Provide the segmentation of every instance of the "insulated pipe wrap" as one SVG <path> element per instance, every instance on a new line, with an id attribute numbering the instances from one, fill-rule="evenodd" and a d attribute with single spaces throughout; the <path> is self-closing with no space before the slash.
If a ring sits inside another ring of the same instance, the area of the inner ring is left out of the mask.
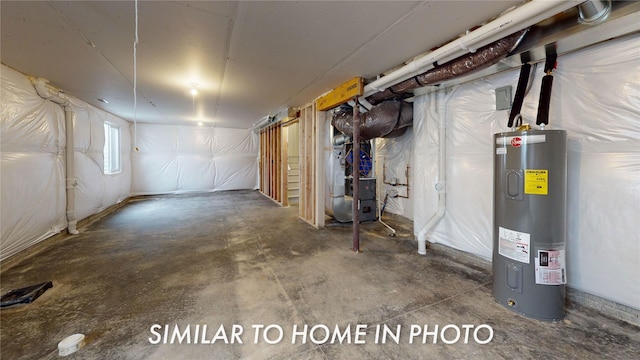
<path id="1" fill-rule="evenodd" d="M 549 120 L 549 114 L 551 98 L 553 79 L 553 75 L 547 75 L 542 78 L 541 91 L 539 101 L 536 124 L 539 125 L 543 124 L 548 126 Z"/>
<path id="2" fill-rule="evenodd" d="M 353 137 L 353 113 L 348 109 L 342 107 L 334 111 L 331 120 L 331 124 L 336 128 L 343 134 L 349 137 Z"/>
<path id="3" fill-rule="evenodd" d="M 412 104 L 399 101 L 387 101 L 373 107 L 370 111 L 365 114 L 365 125 L 361 130 L 361 138 L 366 139 L 371 139 L 381 137 L 386 137 L 392 134 L 395 130 L 404 129 L 412 124 L 413 118 L 413 109 Z"/>
<path id="4" fill-rule="evenodd" d="M 401 94 L 406 93 L 414 89 L 425 86 L 437 84 L 472 72 L 482 70 L 493 65 L 507 56 L 519 43 L 527 30 L 525 29 L 503 38 L 481 48 L 474 53 L 470 53 L 438 66 L 426 72 L 413 77 L 398 84 L 388 88 L 384 91 L 371 95 L 365 99 L 372 104 L 376 104 L 386 99 L 401 97 Z"/>
<path id="5" fill-rule="evenodd" d="M 531 64 L 525 63 L 521 68 L 518 82 L 514 99 L 507 126 L 510 128 L 513 127 L 516 116 L 520 114 L 522 107 L 529 80 L 531 68 Z"/>
<path id="6" fill-rule="evenodd" d="M 411 103 L 393 100 L 391 101 L 385 101 L 373 107 L 371 110 L 364 114 L 364 118 L 360 123 L 360 139 L 367 140 L 380 137 L 396 137 L 401 135 L 405 132 L 407 127 L 412 125 L 413 119 L 413 107 Z M 353 115 L 351 110 L 345 109 L 340 109 L 334 112 L 331 122 L 338 130 L 349 137 L 353 136 Z"/>

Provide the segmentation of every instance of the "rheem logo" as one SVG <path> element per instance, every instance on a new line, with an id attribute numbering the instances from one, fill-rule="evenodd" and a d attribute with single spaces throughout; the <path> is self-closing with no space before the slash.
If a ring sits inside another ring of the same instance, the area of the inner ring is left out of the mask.
<path id="1" fill-rule="evenodd" d="M 520 147 L 522 143 L 522 139 L 519 137 L 513 137 L 511 141 L 511 145 L 514 147 Z"/>

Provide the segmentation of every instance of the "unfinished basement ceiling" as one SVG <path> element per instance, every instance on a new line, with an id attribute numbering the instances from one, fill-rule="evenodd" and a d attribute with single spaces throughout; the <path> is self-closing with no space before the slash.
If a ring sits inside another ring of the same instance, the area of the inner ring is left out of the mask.
<path id="1" fill-rule="evenodd" d="M 204 125 L 247 129 L 263 117 L 289 107 L 299 107 L 354 76 L 372 78 L 460 35 L 466 31 L 489 20 L 522 1 L 477 1 L 207 1 L 139 1 L 138 6 L 137 84 L 137 121 L 147 123 Z M 69 94 L 130 121 L 134 121 L 134 87 L 133 46 L 135 35 L 135 3 L 131 1 L 55 1 L 43 2 L 2 0 L 1 5 L 1 59 L 4 64 L 28 75 L 43 77 Z M 189 92 L 194 83 L 199 93 L 194 98 Z M 107 105 L 97 99 L 106 99 Z"/>

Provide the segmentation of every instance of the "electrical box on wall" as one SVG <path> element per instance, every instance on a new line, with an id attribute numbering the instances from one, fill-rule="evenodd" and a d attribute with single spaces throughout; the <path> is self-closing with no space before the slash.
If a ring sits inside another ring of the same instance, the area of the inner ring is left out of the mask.
<path id="1" fill-rule="evenodd" d="M 500 87 L 495 90 L 496 102 L 496 110 L 507 110 L 511 109 L 512 103 L 512 86 L 506 86 L 504 87 Z"/>

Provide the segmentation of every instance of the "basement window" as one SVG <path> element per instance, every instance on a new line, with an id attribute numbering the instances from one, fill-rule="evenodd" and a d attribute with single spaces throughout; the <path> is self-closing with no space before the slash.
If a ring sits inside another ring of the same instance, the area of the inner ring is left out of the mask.
<path id="1" fill-rule="evenodd" d="M 109 123 L 104 123 L 105 136 L 104 153 L 104 174 L 113 174 L 121 172 L 120 144 L 121 138 L 120 127 Z"/>

